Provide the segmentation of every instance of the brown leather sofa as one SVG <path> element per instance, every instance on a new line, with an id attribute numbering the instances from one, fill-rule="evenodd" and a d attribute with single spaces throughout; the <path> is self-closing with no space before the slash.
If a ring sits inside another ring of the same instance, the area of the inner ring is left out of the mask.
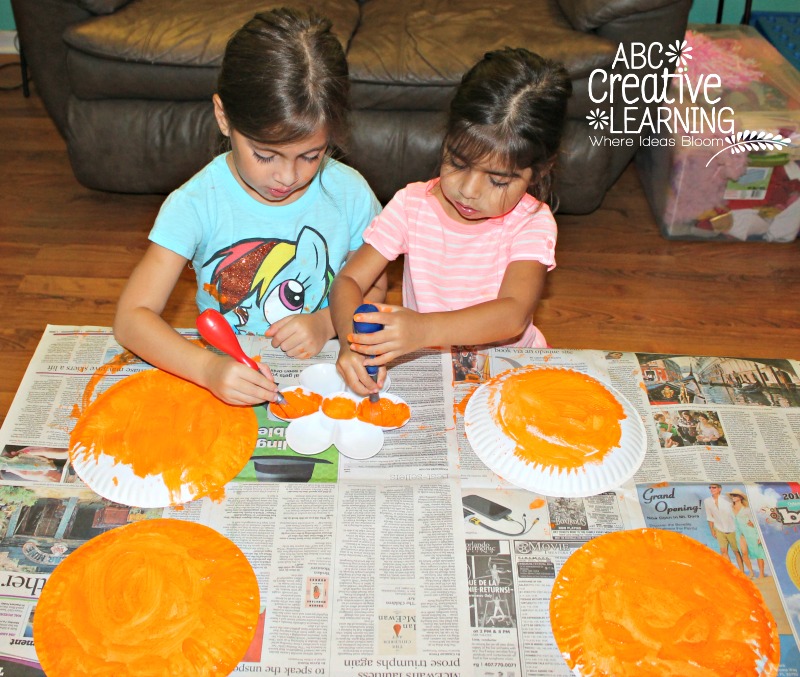
<path id="1" fill-rule="evenodd" d="M 569 107 L 557 187 L 562 212 L 587 214 L 596 208 L 639 146 L 635 134 L 633 147 L 593 147 L 586 115 L 597 106 L 588 97 L 589 74 L 596 68 L 610 69 L 619 42 L 670 43 L 683 36 L 691 0 L 281 0 L 11 0 L 21 44 L 40 96 L 67 144 L 74 173 L 83 186 L 101 190 L 138 193 L 170 192 L 213 157 L 218 139 L 210 101 L 227 38 L 255 13 L 286 4 L 316 11 L 332 19 L 336 33 L 346 47 L 352 84 L 352 140 L 345 160 L 361 171 L 384 202 L 406 183 L 431 177 L 436 169 L 444 111 L 463 72 L 490 49 L 519 45 L 564 63 L 573 78 L 574 92 Z"/>

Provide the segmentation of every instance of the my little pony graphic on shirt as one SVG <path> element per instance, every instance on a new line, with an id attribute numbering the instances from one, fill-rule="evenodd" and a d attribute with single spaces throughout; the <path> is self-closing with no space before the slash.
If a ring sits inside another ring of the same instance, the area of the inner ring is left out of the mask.
<path id="1" fill-rule="evenodd" d="M 268 326 L 291 314 L 314 312 L 324 305 L 335 273 L 329 263 L 327 246 L 323 237 L 315 230 L 305 226 L 299 234 L 296 242 L 272 239 L 246 239 L 220 250 L 211 256 L 204 267 L 218 261 L 211 277 L 211 283 L 220 306 L 219 310 L 239 333 L 253 333 L 253 327 L 265 322 Z"/>

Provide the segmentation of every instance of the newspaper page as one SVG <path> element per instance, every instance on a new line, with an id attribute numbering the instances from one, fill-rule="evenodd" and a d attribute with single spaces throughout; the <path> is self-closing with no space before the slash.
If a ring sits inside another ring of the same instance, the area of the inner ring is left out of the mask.
<path id="1" fill-rule="evenodd" d="M 388 484 L 340 483 L 334 582 L 334 604 L 332 659 L 332 674 L 362 677 L 453 677 L 472 675 L 468 622 L 462 603 L 467 597 L 467 582 L 462 557 L 463 532 L 453 515 L 461 510 L 457 480 L 420 482 L 396 482 Z"/>
<path id="2" fill-rule="evenodd" d="M 618 490 L 586 498 L 543 497 L 520 489 L 462 488 L 467 574 L 469 581 L 469 619 L 472 630 L 473 674 L 487 677 L 499 675 L 571 675 L 554 641 L 549 622 L 549 602 L 551 590 L 561 566 L 575 549 L 595 536 L 621 530 L 644 526 L 643 517 L 638 505 L 635 487 L 629 485 Z"/>
<path id="3" fill-rule="evenodd" d="M 770 482 L 800 475 L 800 362 L 786 359 L 756 359 L 608 352 L 605 356 L 611 384 L 626 396 L 641 414 L 648 432 L 649 448 L 645 460 L 635 478 L 637 482 L 689 482 L 713 480 L 731 482 Z"/>
<path id="4" fill-rule="evenodd" d="M 180 508 L 146 509 L 120 505 L 100 497 L 79 482 L 55 483 L 28 482 L 24 484 L 3 483 L 0 487 L 0 667 L 3 675 L 41 675 L 33 643 L 32 626 L 36 605 L 46 582 L 57 565 L 73 551 L 90 539 L 119 526 L 147 519 L 166 517 L 201 522 L 207 520 L 211 501 L 195 501 Z"/>
<path id="5" fill-rule="evenodd" d="M 741 488 L 749 498 L 764 556 L 750 558 L 757 584 L 779 624 L 783 662 L 780 675 L 799 676 L 800 547 L 795 530 L 800 522 L 800 485 L 778 483 L 800 475 L 800 419 L 798 363 L 788 360 L 734 360 L 582 350 L 516 349 L 420 351 L 390 369 L 391 389 L 411 405 L 412 421 L 401 429 L 386 431 L 381 452 L 365 462 L 345 458 L 333 447 L 303 460 L 286 443 L 286 424 L 263 406 L 254 408 L 260 429 L 252 457 L 218 502 L 204 499 L 174 508 L 148 510 L 119 505 L 94 494 L 77 478 L 68 461 L 69 433 L 82 410 L 110 385 L 149 366 L 118 347 L 108 327 L 57 327 L 45 331 L 0 432 L 0 667 L 5 675 L 40 675 L 30 629 L 37 599 L 56 565 L 91 537 L 136 520 L 171 517 L 207 524 L 241 547 L 256 572 L 262 597 L 256 637 L 236 671 L 280 675 L 430 676 L 570 674 L 553 641 L 548 615 L 550 590 L 563 562 L 583 543 L 601 534 L 644 526 L 678 530 L 715 548 L 704 505 L 710 483 L 722 483 L 725 493 Z M 570 367 L 608 383 L 627 396 L 645 423 L 649 448 L 635 482 L 582 500 L 543 496 L 516 488 L 487 470 L 464 436 L 464 410 L 474 390 L 506 369 L 528 365 Z M 246 353 L 268 362 L 282 388 L 299 383 L 307 366 L 335 364 L 337 344 L 331 343 L 312 361 L 288 359 L 262 338 L 242 336 L 240 341 Z M 188 339 L 199 339 L 193 330 L 180 330 Z"/>
<path id="6" fill-rule="evenodd" d="M 800 670 L 800 537 L 796 529 L 800 521 L 800 483 L 773 483 L 750 485 L 734 482 L 721 483 L 716 499 L 709 484 L 663 484 L 641 484 L 637 486 L 645 521 L 648 527 L 666 529 L 691 537 L 723 556 L 753 580 L 776 622 L 780 641 L 780 668 L 778 674 L 782 677 L 798 677 Z M 726 526 L 711 507 L 713 501 L 732 521 Z M 726 539 L 727 529 L 734 529 L 732 538 Z"/>
<path id="7" fill-rule="evenodd" d="M 492 487 L 500 479 L 486 467 L 472 450 L 464 432 L 464 413 L 471 394 L 484 382 L 508 369 L 529 366 L 565 367 L 588 374 L 612 386 L 628 399 L 643 420 L 648 440 L 648 451 L 634 479 L 638 482 L 691 482 L 700 481 L 759 482 L 780 481 L 788 477 L 800 477 L 800 362 L 786 359 L 757 359 L 681 356 L 610 351 L 498 348 L 486 351 L 458 349 L 452 351 L 456 432 L 463 482 Z"/>
<path id="8" fill-rule="evenodd" d="M 92 536 L 133 521 L 169 516 L 200 521 L 228 537 L 241 548 L 256 572 L 262 600 L 256 635 L 236 672 L 294 675 L 406 674 L 469 675 L 471 662 L 468 619 L 459 609 L 468 592 L 462 557 L 463 532 L 455 461 L 451 395 L 442 372 L 447 362 L 438 351 L 423 351 L 392 371 L 392 389 L 407 401 L 415 415 L 407 429 L 385 431 L 384 445 L 375 462 L 355 462 L 340 456 L 334 447 L 310 459 L 296 455 L 286 443 L 286 423 L 272 416 L 267 407 L 254 407 L 260 429 L 253 456 L 219 502 L 205 499 L 171 509 L 141 509 L 118 505 L 96 495 L 81 482 L 68 462 L 69 434 L 81 411 L 110 385 L 149 366 L 122 350 L 107 327 L 49 327 L 38 347 L 0 434 L 0 498 L 7 521 L 0 537 L 0 559 L 7 583 L 0 585 L 0 666 L 5 674 L 40 674 L 30 628 L 37 598 L 56 565 Z M 305 368 L 313 364 L 334 365 L 337 347 L 332 343 L 311 362 L 293 360 L 270 348 L 264 338 L 240 337 L 244 351 L 268 362 L 281 387 L 297 384 Z M 196 331 L 180 330 L 187 338 L 197 340 Z"/>

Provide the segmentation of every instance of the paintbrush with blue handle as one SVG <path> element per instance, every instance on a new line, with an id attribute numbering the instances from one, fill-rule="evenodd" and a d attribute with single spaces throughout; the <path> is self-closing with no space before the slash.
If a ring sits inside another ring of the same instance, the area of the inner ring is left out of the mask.
<path id="1" fill-rule="evenodd" d="M 358 322 L 354 320 L 353 325 L 355 333 L 374 333 L 380 331 L 385 327 L 381 324 L 368 322 Z M 361 305 L 356 309 L 355 314 L 380 312 L 375 305 L 367 303 Z M 367 373 L 377 382 L 379 367 L 375 365 L 370 365 L 366 367 Z M 369 395 L 370 402 L 375 403 L 379 402 L 381 396 L 377 393 L 373 393 Z"/>

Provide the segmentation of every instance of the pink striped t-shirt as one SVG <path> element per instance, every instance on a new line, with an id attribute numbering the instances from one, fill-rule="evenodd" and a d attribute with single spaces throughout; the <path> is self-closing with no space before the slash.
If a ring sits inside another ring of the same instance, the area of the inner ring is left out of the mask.
<path id="1" fill-rule="evenodd" d="M 496 299 L 507 267 L 512 261 L 533 260 L 543 263 L 550 270 L 555 267 L 554 253 L 557 236 L 557 227 L 549 207 L 527 194 L 510 213 L 473 225 L 464 225 L 450 218 L 432 192 L 439 178 L 426 183 L 413 183 L 398 192 L 364 232 L 364 240 L 388 260 L 394 260 L 401 254 L 405 255 L 403 282 L 403 306 L 422 312 L 452 311 Z M 545 347 L 548 343 L 532 322 L 520 339 L 507 345 L 527 347 Z"/>

